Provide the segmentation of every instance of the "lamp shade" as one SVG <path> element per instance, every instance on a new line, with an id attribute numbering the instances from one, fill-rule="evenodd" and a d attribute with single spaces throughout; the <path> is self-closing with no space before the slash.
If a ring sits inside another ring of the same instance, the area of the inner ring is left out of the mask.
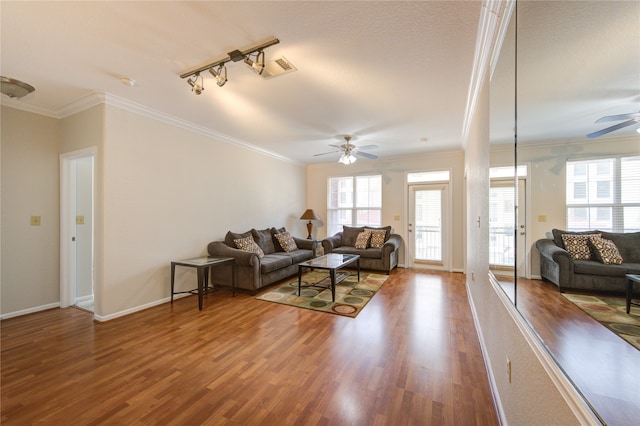
<path id="1" fill-rule="evenodd" d="M 309 220 L 320 220 L 320 219 L 315 213 L 312 209 L 307 209 L 300 218 L 300 219 Z"/>

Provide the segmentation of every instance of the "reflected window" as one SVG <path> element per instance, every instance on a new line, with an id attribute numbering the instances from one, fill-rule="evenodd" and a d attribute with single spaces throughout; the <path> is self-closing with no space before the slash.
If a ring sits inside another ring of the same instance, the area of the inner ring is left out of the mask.
<path id="1" fill-rule="evenodd" d="M 640 230 L 640 156 L 626 157 L 605 158 L 567 162 L 566 187 L 567 221 L 567 229 L 577 231 L 592 230 L 596 229 L 611 232 L 635 232 Z"/>

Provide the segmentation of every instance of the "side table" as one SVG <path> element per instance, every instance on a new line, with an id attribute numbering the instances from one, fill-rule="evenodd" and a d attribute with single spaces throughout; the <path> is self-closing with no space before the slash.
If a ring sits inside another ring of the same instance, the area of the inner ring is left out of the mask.
<path id="1" fill-rule="evenodd" d="M 633 283 L 640 283 L 640 275 L 630 274 L 625 274 L 628 281 L 627 285 L 626 294 L 626 313 L 629 314 L 631 305 L 632 304 L 640 307 L 640 303 L 632 302 Z"/>
<path id="2" fill-rule="evenodd" d="M 199 310 L 202 310 L 203 299 L 203 295 L 214 289 L 208 285 L 209 270 L 211 266 L 227 263 L 234 263 L 235 259 L 230 257 L 216 257 L 208 256 L 175 261 L 171 261 L 171 303 L 173 303 L 174 294 L 189 293 L 198 295 L 198 304 Z M 198 288 L 185 291 L 174 292 L 175 266 L 193 267 L 197 269 L 197 280 Z M 232 292 L 234 298 L 235 296 L 235 271 L 232 266 Z"/>

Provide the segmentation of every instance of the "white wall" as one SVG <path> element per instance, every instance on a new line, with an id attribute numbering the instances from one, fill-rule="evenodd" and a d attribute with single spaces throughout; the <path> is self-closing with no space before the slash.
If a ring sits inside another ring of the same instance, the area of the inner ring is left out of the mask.
<path id="1" fill-rule="evenodd" d="M 409 172 L 451 170 L 450 192 L 452 199 L 451 213 L 452 231 L 452 271 L 464 271 L 464 231 L 462 225 L 464 210 L 464 180 L 463 175 L 464 155 L 462 151 L 434 153 L 403 159 L 376 160 L 359 159 L 356 163 L 349 165 L 338 164 L 337 157 L 332 162 L 307 166 L 308 185 L 307 190 L 307 207 L 313 209 L 322 219 L 322 223 L 314 224 L 314 238 L 321 239 L 327 236 L 326 226 L 327 210 L 327 182 L 329 177 L 374 174 L 382 174 L 382 225 L 386 226 L 391 225 L 395 232 L 403 237 L 405 244 L 401 249 L 399 263 L 404 265 L 407 236 L 407 223 L 408 216 L 407 205 L 408 195 L 405 175 Z"/>
<path id="2" fill-rule="evenodd" d="M 60 125 L 59 120 L 2 106 L 1 111 L 1 192 L 2 202 L 1 233 L 2 257 L 1 280 L 1 315 L 16 312 L 26 313 L 36 306 L 54 307 L 59 301 L 59 212 L 58 155 L 60 147 Z M 30 226 L 30 216 L 41 216 L 41 226 Z"/>
<path id="3" fill-rule="evenodd" d="M 304 223 L 298 219 L 306 207 L 305 202 L 306 177 L 304 168 L 272 157 L 148 118 L 107 105 L 105 119 L 103 194 L 104 238 L 101 315 L 110 317 L 139 306 L 144 306 L 170 297 L 170 261 L 204 255 L 209 242 L 223 239 L 227 231 L 243 232 L 253 228 L 260 229 L 285 226 L 296 235 L 304 236 Z M 194 288 L 196 281 L 194 270 L 177 269 L 177 286 L 184 289 Z"/>

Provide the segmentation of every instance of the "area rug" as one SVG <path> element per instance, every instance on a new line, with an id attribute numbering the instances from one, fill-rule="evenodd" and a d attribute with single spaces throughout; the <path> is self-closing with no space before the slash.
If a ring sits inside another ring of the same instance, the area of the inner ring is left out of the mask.
<path id="1" fill-rule="evenodd" d="M 351 272 L 349 277 L 336 285 L 335 296 L 335 302 L 332 301 L 331 290 L 321 281 L 329 276 L 327 271 L 314 270 L 304 274 L 302 278 L 301 296 L 297 296 L 298 286 L 298 280 L 296 279 L 262 295 L 257 296 L 257 299 L 277 303 L 355 318 L 358 314 L 379 290 L 387 279 L 387 275 L 360 273 L 360 281 L 358 281 L 356 272 Z"/>
<path id="2" fill-rule="evenodd" d="M 605 326 L 639 350 L 640 350 L 640 307 L 631 305 L 630 314 L 626 314 L 626 300 L 622 298 L 569 294 L 563 293 L 562 295 L 596 320 Z"/>

